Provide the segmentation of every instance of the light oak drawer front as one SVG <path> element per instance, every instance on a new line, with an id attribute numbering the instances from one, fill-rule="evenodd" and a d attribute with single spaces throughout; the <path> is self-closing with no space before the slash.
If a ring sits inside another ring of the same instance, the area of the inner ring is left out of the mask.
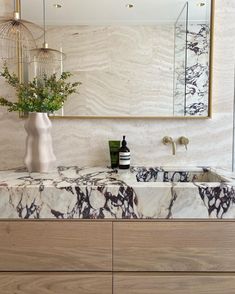
<path id="1" fill-rule="evenodd" d="M 47 221 L 39 222 L 35 221 L 15 222 L 0 221 L 0 271 L 105 271 L 112 270 L 112 224 L 107 222 L 70 222 L 56 221 L 55 222 Z"/>
<path id="2" fill-rule="evenodd" d="M 51 273 L 44 273 L 40 274 L 36 273 L 35 274 L 31 273 L 20 274 L 14 273 L 0 273 L 0 293 L 3 294 L 71 294 L 112 294 L 112 274 L 104 273 L 80 273 L 70 274 L 72 273 L 65 274 L 59 273 L 55 274 Z"/>
<path id="3" fill-rule="evenodd" d="M 205 276 L 195 275 L 185 275 L 179 276 L 175 275 L 167 276 L 158 276 L 154 274 L 143 275 L 139 274 L 129 274 L 115 274 L 114 279 L 114 294 L 213 294 L 235 294 L 235 276 L 229 276 L 209 275 Z"/>
<path id="4" fill-rule="evenodd" d="M 138 222 L 126 222 L 122 223 L 114 223 L 113 239 L 114 253 L 114 271 L 215 271 L 219 272 L 228 271 L 235 272 L 235 223 L 231 222 Z"/>

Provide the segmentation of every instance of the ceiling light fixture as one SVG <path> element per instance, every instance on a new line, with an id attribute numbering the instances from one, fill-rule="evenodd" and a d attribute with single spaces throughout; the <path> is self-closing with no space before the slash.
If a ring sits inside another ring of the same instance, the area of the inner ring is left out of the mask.
<path id="1" fill-rule="evenodd" d="M 63 5 L 57 4 L 52 5 L 56 8 L 62 8 L 62 6 Z"/>
<path id="2" fill-rule="evenodd" d="M 15 0 L 15 7 L 13 16 L 8 18 L 0 18 L 0 59 L 3 59 L 5 61 L 15 63 L 22 63 L 29 59 L 29 51 L 36 46 L 35 39 L 41 37 L 43 31 L 41 27 L 31 22 L 22 19 L 20 12 L 20 0 Z"/>
<path id="3" fill-rule="evenodd" d="M 32 50 L 31 49 L 31 53 L 33 61 L 35 67 L 34 74 L 35 77 L 41 77 L 46 74 L 50 75 L 57 72 L 58 71 L 58 67 L 65 58 L 65 54 L 64 53 L 60 51 L 55 49 L 49 48 L 48 44 L 46 41 L 46 0 L 43 0 L 43 26 L 44 30 L 43 41 L 43 46 L 40 48 L 36 48 Z"/>
<path id="4" fill-rule="evenodd" d="M 200 2 L 196 4 L 198 5 L 197 6 L 201 7 L 205 6 L 205 3 L 204 2 Z"/>
<path id="5" fill-rule="evenodd" d="M 129 8 L 134 8 L 134 5 L 132 4 L 127 4 L 126 7 Z"/>

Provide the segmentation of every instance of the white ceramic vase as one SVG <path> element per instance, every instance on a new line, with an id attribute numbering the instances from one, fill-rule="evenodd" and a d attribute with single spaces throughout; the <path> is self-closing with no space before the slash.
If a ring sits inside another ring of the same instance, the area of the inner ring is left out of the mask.
<path id="1" fill-rule="evenodd" d="M 26 166 L 29 172 L 47 172 L 51 170 L 54 166 L 56 159 L 53 150 L 51 133 L 51 129 L 52 125 L 47 113 L 29 113 L 28 118 L 25 123 L 25 129 L 27 133 L 26 146 L 26 152 L 24 160 Z"/>

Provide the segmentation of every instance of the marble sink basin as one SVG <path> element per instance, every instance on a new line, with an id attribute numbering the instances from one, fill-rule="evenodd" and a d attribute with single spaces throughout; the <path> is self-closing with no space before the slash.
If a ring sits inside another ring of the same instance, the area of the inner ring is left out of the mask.
<path id="1" fill-rule="evenodd" d="M 133 187 L 138 199 L 138 211 L 140 217 L 151 218 L 191 218 L 235 218 L 235 182 L 230 174 L 218 169 L 198 167 L 131 167 L 129 178 L 126 182 Z"/>
<path id="2" fill-rule="evenodd" d="M 218 182 L 218 183 L 222 182 L 231 181 L 223 176 L 208 168 L 184 168 L 186 169 L 171 167 L 173 168 L 155 168 L 137 167 L 131 169 L 131 172 L 135 174 L 136 180 L 138 182 L 156 182 L 165 183 L 167 182 L 176 183 L 209 182 L 207 183 Z"/>

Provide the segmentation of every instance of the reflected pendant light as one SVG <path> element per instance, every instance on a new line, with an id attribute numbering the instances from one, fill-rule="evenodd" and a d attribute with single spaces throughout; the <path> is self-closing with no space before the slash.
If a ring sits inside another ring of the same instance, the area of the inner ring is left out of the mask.
<path id="1" fill-rule="evenodd" d="M 41 27 L 31 22 L 21 19 L 20 10 L 20 0 L 15 0 L 15 7 L 13 17 L 9 18 L 0 18 L 0 59 L 8 63 L 21 63 L 29 60 L 30 54 L 30 50 L 36 46 L 35 40 L 41 36 L 43 32 Z"/>
<path id="2" fill-rule="evenodd" d="M 46 74 L 47 75 L 51 75 L 58 72 L 59 70 L 61 73 L 62 62 L 65 58 L 65 54 L 62 52 L 58 50 L 49 48 L 47 43 L 46 40 L 46 7 L 45 0 L 43 0 L 43 21 L 44 33 L 43 38 L 44 38 L 42 47 L 40 48 L 36 48 L 31 50 L 31 59 L 33 66 L 33 73 L 30 74 L 34 77 L 42 77 Z"/>

